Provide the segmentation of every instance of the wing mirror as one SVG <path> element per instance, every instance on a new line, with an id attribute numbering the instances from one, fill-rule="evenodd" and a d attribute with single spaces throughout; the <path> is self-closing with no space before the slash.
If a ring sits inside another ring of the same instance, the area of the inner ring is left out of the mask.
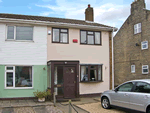
<path id="1" fill-rule="evenodd" d="M 113 90 L 116 92 L 119 90 L 117 88 Z"/>

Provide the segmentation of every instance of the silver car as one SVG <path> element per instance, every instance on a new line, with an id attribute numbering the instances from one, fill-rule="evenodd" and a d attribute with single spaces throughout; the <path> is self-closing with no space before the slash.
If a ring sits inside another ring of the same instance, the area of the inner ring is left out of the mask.
<path id="1" fill-rule="evenodd" d="M 134 80 L 126 82 L 120 85 L 113 90 L 105 91 L 101 96 L 101 104 L 103 108 L 108 109 L 112 107 L 110 106 L 116 106 L 130 109 L 143 112 L 150 113 L 150 79 L 143 79 L 141 80 Z"/>

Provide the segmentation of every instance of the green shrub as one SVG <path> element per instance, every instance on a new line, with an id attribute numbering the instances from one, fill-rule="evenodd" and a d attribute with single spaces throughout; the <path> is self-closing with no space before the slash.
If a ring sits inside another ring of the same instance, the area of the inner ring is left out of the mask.
<path id="1" fill-rule="evenodd" d="M 44 98 L 51 95 L 52 94 L 48 91 L 38 91 L 38 90 L 35 92 L 33 92 L 35 97 L 40 98 Z"/>

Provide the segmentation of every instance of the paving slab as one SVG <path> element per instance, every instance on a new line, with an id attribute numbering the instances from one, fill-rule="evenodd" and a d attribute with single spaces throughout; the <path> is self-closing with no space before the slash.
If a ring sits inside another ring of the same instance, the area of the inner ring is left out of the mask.
<path id="1" fill-rule="evenodd" d="M 4 100 L 2 106 L 3 107 L 10 107 L 11 105 L 10 101 L 8 100 Z"/>
<path id="2" fill-rule="evenodd" d="M 11 107 L 18 107 L 19 105 L 19 100 L 11 100 L 10 103 L 11 103 Z"/>
<path id="3" fill-rule="evenodd" d="M 38 103 L 33 101 L 33 100 L 26 100 L 29 106 L 36 106 L 36 103 Z"/>
<path id="4" fill-rule="evenodd" d="M 14 113 L 35 113 L 32 107 L 17 107 L 19 108 L 14 108 Z"/>
<path id="5" fill-rule="evenodd" d="M 2 111 L 2 113 L 15 113 L 13 108 L 3 108 Z"/>

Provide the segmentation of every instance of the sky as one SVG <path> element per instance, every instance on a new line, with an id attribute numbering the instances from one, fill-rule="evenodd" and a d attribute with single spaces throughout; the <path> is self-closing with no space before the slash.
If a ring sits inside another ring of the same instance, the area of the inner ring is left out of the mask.
<path id="1" fill-rule="evenodd" d="M 45 16 L 52 17 L 65 18 L 74 19 L 85 20 L 85 10 L 89 3 L 94 9 L 94 22 L 96 22 L 107 25 L 111 26 L 116 27 L 119 29 L 130 14 L 131 3 L 135 0 L 0 0 L 0 13 L 4 13 L 23 14 L 28 15 Z M 149 9 L 150 11 L 150 0 L 145 0 L 146 4 L 146 9 Z"/>

